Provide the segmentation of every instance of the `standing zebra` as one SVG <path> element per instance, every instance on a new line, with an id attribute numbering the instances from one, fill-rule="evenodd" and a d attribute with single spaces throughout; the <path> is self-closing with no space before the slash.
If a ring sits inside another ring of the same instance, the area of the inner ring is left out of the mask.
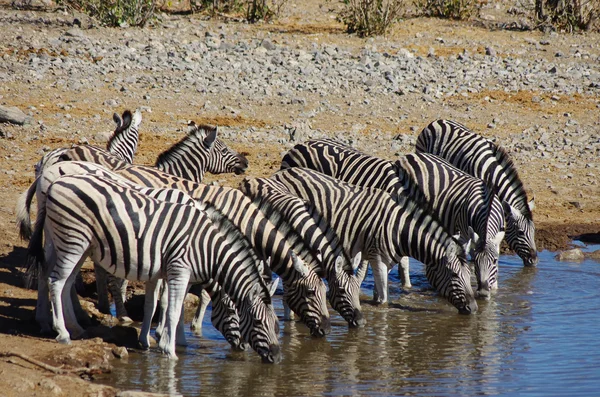
<path id="1" fill-rule="evenodd" d="M 472 132 L 466 127 L 456 122 L 447 120 L 438 120 L 429 124 L 418 136 L 416 144 L 416 151 L 429 153 L 440 156 L 467 173 L 484 180 L 489 180 L 493 183 L 496 193 L 502 202 L 506 219 L 506 233 L 505 238 L 510 246 L 523 261 L 525 266 L 537 266 L 538 260 L 535 238 L 535 228 L 532 216 L 532 212 L 535 206 L 534 199 L 528 200 L 523 184 L 519 177 L 515 166 L 504 149 L 485 138 Z"/>
<path id="2" fill-rule="evenodd" d="M 360 286 L 366 271 L 366 266 L 359 266 L 361 259 L 360 253 L 351 260 L 346 254 L 336 232 L 331 228 L 328 221 L 313 207 L 303 200 L 292 194 L 286 189 L 282 189 L 280 184 L 268 179 L 257 179 L 245 178 L 239 189 L 252 199 L 271 220 L 281 217 L 291 226 L 291 231 L 299 236 L 303 242 L 321 255 L 324 269 L 324 276 L 328 283 L 329 291 L 328 296 L 332 307 L 341 314 L 351 327 L 363 326 L 365 321 L 360 310 Z"/>
<path id="3" fill-rule="evenodd" d="M 188 135 L 158 156 L 155 165 L 159 170 L 199 183 L 203 180 L 205 172 L 216 174 L 233 172 L 238 175 L 243 173 L 248 168 L 248 162 L 245 157 L 229 148 L 217 138 L 218 128 L 205 125 L 196 125 L 192 120 L 188 124 Z"/>
<path id="4" fill-rule="evenodd" d="M 166 332 L 160 340 L 159 348 L 171 358 L 175 358 L 175 328 L 179 320 L 188 283 L 210 283 L 216 280 L 234 300 L 240 314 L 242 333 L 265 362 L 276 362 L 280 360 L 278 337 L 279 328 L 268 290 L 246 247 L 236 243 L 213 225 L 206 213 L 194 206 L 156 200 L 113 180 L 94 175 L 62 176 L 49 187 L 45 206 L 44 227 L 54 244 L 56 263 L 49 277 L 54 323 L 59 342 L 69 343 L 70 337 L 66 327 L 63 306 L 66 300 L 63 291 L 65 286 L 69 287 L 74 273 L 79 269 L 87 253 L 106 270 L 118 277 L 147 282 L 155 285 L 157 280 L 164 277 L 169 287 Z M 152 315 L 146 315 L 143 327 L 147 327 Z"/>
<path id="5" fill-rule="evenodd" d="M 311 203 L 323 216 L 337 233 L 347 253 L 352 256 L 361 251 L 363 259 L 369 261 L 373 269 L 376 289 L 381 303 L 387 302 L 387 281 L 388 269 L 405 256 L 410 256 L 425 264 L 427 280 L 462 313 L 471 313 L 478 309 L 470 283 L 470 272 L 464 252 L 456 240 L 449 235 L 442 226 L 409 198 L 395 202 L 388 193 L 378 189 L 352 185 L 316 171 L 304 168 L 290 168 L 276 173 L 271 178 L 292 193 Z"/>
<path id="6" fill-rule="evenodd" d="M 470 176 L 438 157 L 429 155 L 408 155 L 395 162 L 367 155 L 334 139 L 318 139 L 296 145 L 283 157 L 282 168 L 297 167 L 311 168 L 355 185 L 378 188 L 389 193 L 394 197 L 408 196 L 419 203 L 426 203 L 430 212 L 437 217 L 448 231 L 459 235 L 459 239 L 467 250 L 470 240 L 474 247 L 473 255 L 478 283 L 478 295 L 487 298 L 492 290 L 497 288 L 499 245 L 503 236 L 504 224 L 502 208 L 497 198 L 480 179 Z M 401 277 L 405 286 L 409 285 L 407 257 L 400 262 Z"/>
<path id="7" fill-rule="evenodd" d="M 195 199 L 214 207 L 232 222 L 248 239 L 262 261 L 270 258 L 271 269 L 281 277 L 284 287 L 284 299 L 292 310 L 296 313 L 309 328 L 312 335 L 321 336 L 330 332 L 329 314 L 327 309 L 325 287 L 318 275 L 297 258 L 284 236 L 278 231 L 278 226 L 269 221 L 247 196 L 235 189 L 222 187 L 201 185 L 160 171 L 152 167 L 130 165 L 119 160 L 102 150 L 87 146 L 79 146 L 70 149 L 62 156 L 62 160 L 84 160 L 98 164 L 111 170 L 137 184 L 158 188 L 176 188 L 186 192 Z M 23 202 L 24 208 L 17 208 L 19 224 L 30 227 L 29 210 L 39 177 L 29 189 Z M 48 298 L 38 291 L 38 301 Z M 42 323 L 47 316 L 47 311 L 40 314 Z"/>

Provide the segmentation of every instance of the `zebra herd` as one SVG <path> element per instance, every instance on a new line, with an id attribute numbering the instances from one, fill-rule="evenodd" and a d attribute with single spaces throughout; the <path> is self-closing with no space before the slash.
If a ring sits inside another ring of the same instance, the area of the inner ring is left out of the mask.
<path id="1" fill-rule="evenodd" d="M 89 319 L 80 306 L 73 284 L 84 261 L 90 256 L 96 273 L 99 310 L 109 314 L 108 290 L 112 294 L 118 318 L 128 318 L 124 303 L 127 279 L 146 282 L 144 316 L 139 340 L 142 348 L 148 348 L 152 317 L 160 301 L 161 319 L 155 331 L 161 351 L 175 359 L 175 345 L 185 345 L 182 304 L 190 286 L 201 300 L 191 328 L 199 330 L 208 301 L 213 301 L 212 322 L 234 349 L 245 350 L 247 342 L 265 362 L 280 362 L 281 354 L 278 341 L 279 325 L 270 299 L 277 285 L 274 272 L 283 282 L 284 319 L 297 315 L 314 336 L 324 336 L 332 330 L 326 301 L 354 328 L 365 325 L 359 298 L 360 287 L 370 264 L 375 281 L 374 302 L 385 303 L 388 299 L 388 272 L 398 262 L 403 287 L 410 288 L 408 256 L 424 263 L 428 283 L 464 315 L 478 310 L 476 297 L 488 299 L 498 287 L 498 258 L 503 238 L 528 267 L 538 264 L 532 217 L 533 201 L 529 201 L 512 161 L 502 148 L 453 121 L 438 120 L 426 127 L 417 139 L 416 151 L 392 161 L 370 156 L 333 139 L 312 140 L 296 145 L 282 158 L 281 169 L 269 178 L 244 178 L 238 189 L 201 184 L 205 173 L 243 173 L 248 167 L 247 159 L 218 140 L 218 128 L 189 123 L 187 136 L 157 157 L 154 167 L 132 164 L 138 143 L 141 113 L 125 111 L 122 116 L 114 115 L 116 129 L 105 150 L 88 144 L 57 149 L 46 154 L 36 165 L 36 180 L 17 202 L 17 220 L 22 238 L 28 239 L 28 273 L 38 275 L 36 319 L 44 333 L 54 329 L 61 344 L 83 336 Z M 473 259 L 477 281 L 476 294 L 471 287 L 468 254 Z M 36 223 L 32 229 L 30 211 L 34 196 L 37 201 Z"/>

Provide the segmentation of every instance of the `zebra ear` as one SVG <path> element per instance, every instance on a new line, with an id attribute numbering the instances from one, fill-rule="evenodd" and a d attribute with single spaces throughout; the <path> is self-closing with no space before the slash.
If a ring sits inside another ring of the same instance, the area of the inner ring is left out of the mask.
<path id="1" fill-rule="evenodd" d="M 116 123 L 116 127 L 117 129 L 121 127 L 122 123 L 122 121 L 120 117 L 117 113 L 113 113 L 113 121 Z"/>
<path id="2" fill-rule="evenodd" d="M 535 197 L 532 197 L 532 198 L 528 203 L 529 210 L 532 212 L 535 208 Z"/>
<path id="3" fill-rule="evenodd" d="M 343 257 L 342 255 L 338 255 L 335 260 L 335 264 L 334 268 L 335 272 L 336 275 L 340 274 L 343 270 Z"/>
<path id="4" fill-rule="evenodd" d="M 357 269 L 355 274 L 357 279 L 362 283 L 366 275 L 368 268 L 368 262 L 366 261 L 360 261 L 360 263 Z"/>
<path id="5" fill-rule="evenodd" d="M 207 128 L 206 135 L 204 139 L 204 143 L 207 147 L 211 148 L 214 143 L 217 137 L 218 127 L 213 127 L 215 128 Z"/>
<path id="6" fill-rule="evenodd" d="M 471 226 L 468 227 L 468 232 L 469 238 L 472 244 L 475 245 L 479 244 L 481 240 L 479 235 L 475 232 Z M 467 246 L 469 245 L 468 243 Z"/>
<path id="7" fill-rule="evenodd" d="M 275 294 L 277 287 L 278 287 L 280 278 L 276 278 L 267 284 L 267 286 L 268 290 L 271 297 Z"/>
<path id="8" fill-rule="evenodd" d="M 354 273 L 356 273 L 358 268 L 361 263 L 362 259 L 362 252 L 359 251 L 352 259 L 352 269 Z"/>
<path id="9" fill-rule="evenodd" d="M 522 217 L 523 216 L 521 212 L 516 208 L 505 201 L 502 201 L 503 211 L 504 209 L 505 215 L 506 217 L 510 217 L 514 219 L 518 219 Z"/>
<path id="10" fill-rule="evenodd" d="M 251 302 L 255 300 L 256 298 L 260 296 L 261 289 L 264 287 L 260 284 L 262 283 L 255 283 L 251 288 L 249 292 L 248 293 L 248 300 Z"/>
<path id="11" fill-rule="evenodd" d="M 193 120 L 189 120 L 187 124 L 188 128 L 187 129 L 187 133 L 190 134 L 191 134 L 196 131 L 197 127 L 196 124 Z"/>
<path id="12" fill-rule="evenodd" d="M 505 231 L 499 231 L 492 239 L 492 243 L 497 247 L 499 247 L 500 244 L 504 238 L 505 234 Z"/>
<path id="13" fill-rule="evenodd" d="M 298 257 L 294 252 L 291 252 L 291 255 L 293 263 L 293 268 L 299 273 L 300 273 L 301 277 L 306 277 L 309 273 L 309 269 L 307 265 L 300 259 Z"/>

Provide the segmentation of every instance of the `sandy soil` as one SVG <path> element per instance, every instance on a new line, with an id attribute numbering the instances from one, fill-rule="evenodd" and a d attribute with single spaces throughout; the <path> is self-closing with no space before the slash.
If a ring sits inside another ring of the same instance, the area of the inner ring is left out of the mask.
<path id="1" fill-rule="evenodd" d="M 22 127 L 0 126 L 1 130 L 11 132 L 10 145 L 0 146 L 0 215 L 0 228 L 3 232 L 0 244 L 0 352 L 17 352 L 56 366 L 63 365 L 67 368 L 86 367 L 105 368 L 115 356 L 114 345 L 96 339 L 76 341 L 68 348 L 57 344 L 52 337 L 42 337 L 34 320 L 35 291 L 23 289 L 20 267 L 25 261 L 26 244 L 18 238 L 14 220 L 14 206 L 18 196 L 33 182 L 33 166 L 40 157 L 42 146 L 53 148 L 71 145 L 73 141 L 51 131 L 56 122 L 57 101 L 76 104 L 84 100 L 81 93 L 72 93 L 50 86 L 46 90 L 31 92 L 26 85 L 4 85 L 0 104 L 27 109 L 35 103 L 37 119 L 43 119 L 50 130 L 41 139 L 32 141 L 23 140 L 21 130 L 30 131 L 37 129 L 37 125 Z M 583 124 L 592 124 L 598 117 L 597 98 L 577 96 L 561 99 L 560 107 L 548 102 L 533 101 L 531 97 L 547 95 L 534 92 L 507 93 L 503 92 L 483 92 L 465 97 L 450 97 L 432 106 L 416 103 L 407 105 L 408 118 L 395 123 L 379 119 L 367 121 L 369 127 L 392 133 L 406 132 L 413 126 L 424 126 L 427 120 L 460 115 L 467 106 L 476 107 L 477 114 L 468 125 L 487 134 L 486 124 L 496 116 L 503 120 L 502 128 L 492 131 L 498 138 L 515 134 L 549 116 L 557 117 L 568 112 Z M 600 232 L 599 188 L 597 184 L 580 184 L 588 177 L 586 169 L 573 169 L 571 178 L 558 178 L 540 162 L 533 161 L 520 170 L 526 187 L 535 195 L 537 208 L 534 214 L 537 228 L 538 249 L 565 250 L 574 235 Z M 286 124 L 301 112 L 295 107 L 283 108 L 276 103 L 257 106 L 247 102 L 243 114 L 233 117 L 224 112 L 207 113 L 199 111 L 193 101 L 187 101 L 183 91 L 176 101 L 152 100 L 154 112 L 144 115 L 144 126 L 136 162 L 150 164 L 159 153 L 178 140 L 183 124 L 179 121 L 191 119 L 225 127 L 262 128 Z M 248 35 L 263 36 L 268 34 L 274 42 L 319 41 L 363 47 L 367 41 L 343 34 L 343 27 L 332 18 L 334 2 L 308 1 L 300 13 L 300 2 L 293 2 L 289 15 L 274 24 L 240 25 L 240 31 Z M 58 375 L 42 369 L 19 358 L 0 358 L 0 396 L 63 395 L 113 396 L 121 391 L 87 381 L 91 376 Z M 539 40 L 542 34 L 538 32 L 515 33 L 507 31 L 491 31 L 476 24 L 423 19 L 410 19 L 396 27 L 386 40 L 398 42 L 424 31 L 432 38 L 451 35 L 464 37 L 464 45 L 454 48 L 438 45 L 435 39 L 426 45 L 409 48 L 413 52 L 425 56 L 432 46 L 437 53 L 457 54 L 468 48 L 469 38 L 487 38 L 503 49 L 529 38 Z M 227 142 L 230 146 L 246 155 L 251 163 L 248 175 L 266 176 L 278 169 L 283 146 L 273 143 L 247 146 L 234 142 Z M 323 113 L 311 120 L 312 127 L 327 131 L 339 131 L 352 124 L 365 122 L 360 114 L 353 120 L 330 113 Z M 103 123 L 97 126 L 97 132 L 107 132 L 112 128 L 111 113 L 100 106 L 94 111 L 102 114 Z M 223 184 L 236 186 L 241 176 L 208 176 L 207 181 L 216 180 Z M 548 49 L 548 56 L 561 48 L 568 52 L 569 40 L 581 40 L 573 36 Z M 93 100 L 100 105 L 115 95 L 115 90 L 107 90 Z M 69 112 L 73 118 L 89 114 L 89 108 L 75 106 Z M 124 97 L 122 108 L 136 108 L 139 104 L 130 97 Z M 229 98 L 214 98 L 216 105 L 228 103 Z M 393 157 L 393 153 L 381 152 L 382 156 Z M 549 189 L 547 179 L 551 177 L 553 186 Z M 599 35 L 592 35 L 589 40 L 597 40 Z M 221 21 L 203 22 L 218 25 Z M 86 300 L 93 298 L 93 289 Z"/>

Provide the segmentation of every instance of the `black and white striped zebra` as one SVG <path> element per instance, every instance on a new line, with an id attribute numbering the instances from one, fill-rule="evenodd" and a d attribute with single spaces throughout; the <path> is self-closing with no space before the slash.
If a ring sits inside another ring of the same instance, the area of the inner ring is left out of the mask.
<path id="1" fill-rule="evenodd" d="M 473 255 L 478 283 L 478 294 L 483 297 L 489 297 L 491 291 L 497 288 L 499 244 L 503 236 L 504 224 L 502 207 L 493 193 L 489 191 L 482 181 L 459 170 L 442 159 L 424 155 L 407 155 L 395 163 L 363 153 L 338 141 L 331 139 L 318 139 L 296 145 L 283 157 L 282 168 L 297 167 L 311 168 L 355 185 L 379 188 L 399 198 L 398 194 L 406 195 L 421 203 L 427 202 L 428 210 L 439 219 L 449 232 L 459 235 L 459 239 L 466 249 L 470 240 L 475 248 Z M 408 281 L 408 262 L 404 257 L 400 264 L 401 276 L 405 286 L 410 285 Z"/>
<path id="2" fill-rule="evenodd" d="M 113 119 L 116 124 L 116 129 L 112 136 L 110 137 L 106 147 L 107 151 L 116 156 L 129 163 L 133 163 L 133 159 L 137 150 L 139 139 L 139 129 L 142 119 L 141 111 L 138 108 L 133 114 L 128 110 L 124 111 L 122 118 L 116 113 L 113 114 Z"/>
<path id="3" fill-rule="evenodd" d="M 360 285 L 366 271 L 366 266 L 359 266 L 362 258 L 360 253 L 351 259 L 347 255 L 336 233 L 318 211 L 303 200 L 292 194 L 286 189 L 282 189 L 280 184 L 269 179 L 259 178 L 245 178 L 240 185 L 240 190 L 253 199 L 265 214 L 270 217 L 282 217 L 291 227 L 290 232 L 294 233 L 312 250 L 321 255 L 323 266 L 323 275 L 327 280 L 329 289 L 328 296 L 331 306 L 353 327 L 363 326 L 365 321 L 362 315 L 359 297 L 360 291 Z M 297 240 L 295 237 L 288 240 Z"/>
<path id="4" fill-rule="evenodd" d="M 278 172 L 270 178 L 280 183 L 283 188 L 311 203 L 328 221 L 340 238 L 347 253 L 352 256 L 361 251 L 363 260 L 368 260 L 373 269 L 376 289 L 381 303 L 387 302 L 387 277 L 389 269 L 404 256 L 410 256 L 425 264 L 427 278 L 433 287 L 462 313 L 472 313 L 478 309 L 470 283 L 470 272 L 462 247 L 439 223 L 410 199 L 394 201 L 390 194 L 379 189 L 356 186 L 307 168 L 290 168 Z"/>
<path id="5" fill-rule="evenodd" d="M 186 137 L 158 156 L 155 165 L 159 170 L 184 178 L 200 183 L 204 178 L 205 171 L 215 174 L 232 172 L 239 175 L 243 173 L 248 167 L 248 161 L 244 156 L 227 147 L 221 140 L 217 139 L 218 127 L 203 125 L 197 125 L 191 120 L 188 125 L 188 132 Z"/>
<path id="6" fill-rule="evenodd" d="M 79 331 L 77 324 L 69 324 L 72 318 L 62 304 L 66 301 L 63 291 L 88 254 L 106 270 L 118 277 L 141 281 L 156 285 L 158 279 L 165 277 L 169 289 L 166 330 L 159 343 L 159 348 L 171 358 L 175 358 L 175 330 L 180 318 L 184 297 L 190 283 L 218 283 L 234 301 L 240 315 L 242 333 L 265 362 L 276 362 L 280 360 L 278 337 L 279 327 L 267 286 L 258 270 L 248 249 L 228 238 L 228 233 L 215 227 L 207 214 L 196 206 L 157 200 L 108 178 L 95 175 L 62 176 L 52 184 L 47 192 L 44 218 L 47 237 L 53 241 L 57 260 L 49 277 L 54 327 L 58 334 L 57 341 L 69 344 L 70 336 L 65 324 L 73 326 L 75 334 Z M 149 325 L 152 312 L 145 314 L 142 336 Z M 152 294 L 148 292 L 146 302 L 155 301 Z"/>
<path id="7" fill-rule="evenodd" d="M 467 173 L 484 180 L 490 180 L 494 186 L 496 193 L 502 202 L 506 219 L 506 231 L 505 238 L 510 248 L 516 252 L 526 266 L 535 266 L 538 262 L 537 250 L 535 240 L 535 226 L 533 221 L 532 212 L 535 206 L 534 199 L 528 200 L 527 194 L 514 164 L 504 149 L 485 138 L 473 132 L 460 123 L 448 120 L 438 120 L 429 124 L 418 136 L 416 144 L 416 151 L 430 153 L 440 156 Z"/>
<path id="8" fill-rule="evenodd" d="M 118 174 L 142 186 L 178 188 L 191 195 L 196 199 L 208 204 L 222 213 L 239 229 L 243 232 L 257 252 L 260 259 L 265 260 L 270 257 L 272 270 L 281 277 L 284 285 L 284 300 L 309 328 L 312 335 L 324 335 L 330 332 L 330 324 L 326 301 L 326 289 L 318 275 L 297 258 L 284 236 L 279 232 L 278 227 L 267 219 L 251 200 L 238 190 L 223 187 L 199 185 L 191 181 L 162 172 L 153 167 L 135 166 L 120 161 L 103 150 L 88 146 L 78 146 L 68 150 L 63 156 L 61 160 L 83 160 L 95 163 L 112 170 Z M 36 180 L 29 189 L 24 200 L 22 200 L 23 208 L 18 209 L 18 223 L 30 227 L 29 210 L 38 180 Z M 45 296 L 38 291 L 38 301 Z"/>

